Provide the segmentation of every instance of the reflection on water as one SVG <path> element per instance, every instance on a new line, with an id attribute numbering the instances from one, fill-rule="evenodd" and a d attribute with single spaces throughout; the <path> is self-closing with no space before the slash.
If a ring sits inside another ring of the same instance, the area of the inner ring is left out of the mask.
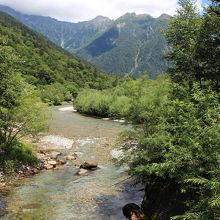
<path id="1" fill-rule="evenodd" d="M 50 148 L 56 143 L 52 142 L 55 140 L 59 143 L 61 139 L 65 142 L 72 141 L 72 149 L 67 149 L 64 147 L 63 151 L 73 152 L 78 152 L 79 159 L 83 161 L 94 161 L 98 163 L 100 168 L 89 175 L 81 176 L 74 175 L 78 169 L 71 163 L 58 170 L 44 171 L 33 177 L 24 180 L 22 186 L 16 187 L 8 198 L 8 214 L 2 219 L 46 220 L 85 220 L 89 219 L 94 220 L 119 220 L 124 219 L 121 211 L 121 207 L 128 202 L 139 202 L 142 196 L 142 192 L 138 191 L 137 188 L 131 188 L 128 184 L 124 184 L 127 177 L 123 167 L 117 167 L 111 161 L 111 151 L 116 142 L 117 133 L 127 128 L 118 123 L 85 117 L 75 113 L 58 111 L 56 107 L 51 109 L 54 117 L 50 124 L 51 129 L 47 137 L 43 137 L 47 142 L 46 147 Z M 61 151 L 63 146 L 63 142 L 59 145 Z"/>

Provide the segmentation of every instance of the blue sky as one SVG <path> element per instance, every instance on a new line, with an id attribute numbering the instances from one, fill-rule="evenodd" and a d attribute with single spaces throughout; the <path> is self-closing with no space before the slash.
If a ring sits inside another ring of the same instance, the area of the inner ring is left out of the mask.
<path id="1" fill-rule="evenodd" d="M 201 2 L 205 5 L 210 4 L 210 1 L 206 0 L 204 0 Z"/>
<path id="2" fill-rule="evenodd" d="M 49 16 L 55 18 L 59 20 L 76 22 L 81 21 L 89 20 L 99 15 L 107 16 L 112 19 L 115 19 L 119 17 L 128 12 L 134 12 L 138 14 L 146 13 L 156 17 L 160 16 L 162 13 L 166 13 L 172 15 L 176 12 L 177 4 L 178 0 L 0 0 L 0 4 L 6 5 L 11 7 L 20 12 L 27 14 Z M 201 9 L 201 5 L 207 5 L 208 0 L 197 0 L 199 6 Z"/>

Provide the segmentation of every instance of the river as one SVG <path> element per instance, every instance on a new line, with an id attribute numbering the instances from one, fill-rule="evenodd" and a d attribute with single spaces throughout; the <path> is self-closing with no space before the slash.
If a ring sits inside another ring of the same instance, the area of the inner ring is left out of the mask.
<path id="1" fill-rule="evenodd" d="M 38 144 L 45 150 L 51 149 L 60 151 L 63 155 L 67 155 L 75 151 L 78 156 L 78 160 L 98 163 L 100 168 L 87 175 L 81 176 L 75 175 L 78 169 L 73 162 L 69 162 L 60 169 L 50 170 L 45 170 L 34 176 L 29 178 L 25 178 L 20 185 L 14 187 L 4 203 L 7 202 L 7 214 L 1 219 L 16 220 L 113 220 L 120 220 L 124 219 L 121 208 L 127 203 L 132 202 L 140 204 L 143 193 L 138 189 L 141 187 L 131 187 L 128 178 L 125 167 L 118 166 L 113 162 L 112 151 L 117 145 L 117 141 L 119 133 L 130 128 L 117 122 L 109 121 L 87 117 L 81 115 L 70 111 L 60 111 L 60 107 L 52 107 L 50 110 L 52 114 L 53 118 L 49 123 L 50 128 L 49 132 L 42 137 Z"/>

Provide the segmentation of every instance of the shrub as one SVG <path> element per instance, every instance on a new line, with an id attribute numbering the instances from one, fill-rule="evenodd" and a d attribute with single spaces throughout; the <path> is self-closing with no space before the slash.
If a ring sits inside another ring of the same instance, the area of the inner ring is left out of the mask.
<path id="1" fill-rule="evenodd" d="M 5 162 L 4 160 L 3 169 L 4 173 L 9 176 L 10 176 L 14 173 L 15 165 L 13 160 L 6 160 Z"/>

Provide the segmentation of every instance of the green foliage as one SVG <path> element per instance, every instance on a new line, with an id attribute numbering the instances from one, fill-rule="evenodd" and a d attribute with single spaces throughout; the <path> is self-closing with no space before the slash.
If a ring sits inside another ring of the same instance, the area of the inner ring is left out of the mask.
<path id="1" fill-rule="evenodd" d="M 34 136 L 43 131 L 47 128 L 45 120 L 48 118 L 45 110 L 46 106 L 41 102 L 39 92 L 31 85 L 26 82 L 21 76 L 16 66 L 20 61 L 19 57 L 13 47 L 7 45 L 7 41 L 2 40 L 0 43 L 0 49 L 1 53 L 0 60 L 0 113 L 0 164 L 5 170 L 6 174 L 12 172 L 12 160 L 15 166 L 18 161 L 30 163 L 34 161 L 31 150 L 23 145 L 19 144 L 19 139 L 24 136 L 30 135 Z"/>
<path id="2" fill-rule="evenodd" d="M 12 160 L 5 160 L 4 162 L 3 169 L 4 173 L 8 176 L 11 176 L 14 172 L 15 166 L 14 165 L 14 161 Z"/>
<path id="3" fill-rule="evenodd" d="M 130 162 L 130 174 L 146 184 L 146 190 L 148 193 L 144 199 L 150 203 L 145 203 L 148 214 L 160 216 L 162 212 L 167 218 L 177 214 L 179 207 L 183 207 L 191 213 L 198 215 L 198 219 L 214 219 L 214 215 L 217 214 L 216 209 L 220 208 L 216 199 L 220 193 L 220 183 L 219 174 L 220 159 L 219 161 L 220 150 L 219 146 L 220 142 L 220 127 L 219 118 L 220 107 L 217 94 L 209 90 L 202 91 L 196 84 L 191 92 L 190 99 L 176 99 L 168 100 L 161 105 L 155 106 L 150 111 L 148 108 L 143 129 L 138 129 L 135 133 L 130 132 L 129 137 L 138 140 L 138 145 L 134 148 L 124 148 L 129 151 L 124 159 Z M 152 209 L 148 207 L 155 206 L 159 202 L 158 209 Z M 165 192 L 167 197 L 164 197 Z"/>
<path id="4" fill-rule="evenodd" d="M 109 95 L 107 93 L 95 90 L 82 90 L 84 91 L 80 92 L 75 101 L 75 106 L 79 112 L 89 114 L 89 115 L 102 116 L 100 117 L 108 116 L 108 109 L 110 105 L 112 97 Z"/>
<path id="5" fill-rule="evenodd" d="M 154 100 L 156 104 L 166 99 L 169 88 L 169 83 L 166 77 L 162 77 L 155 80 L 150 80 L 145 76 L 144 76 L 136 80 L 128 80 L 120 84 L 113 89 L 103 90 L 105 91 L 89 90 L 84 90 L 79 93 L 76 99 L 74 104 L 76 108 L 79 112 L 104 117 L 122 118 L 124 117 L 131 120 L 135 123 L 140 123 L 144 121 L 145 113 L 147 108 L 152 108 L 152 100 Z"/>
<path id="6" fill-rule="evenodd" d="M 8 150 L 7 154 L 0 154 L 0 167 L 2 167 L 5 174 L 9 176 L 13 175 L 14 172 L 16 168 L 18 168 L 22 165 L 35 165 L 39 162 L 36 156 L 36 154 L 33 150 L 31 145 L 20 142 L 16 140 L 14 140 L 9 151 Z"/>
<path id="7" fill-rule="evenodd" d="M 43 101 L 52 105 L 61 105 L 63 101 L 71 101 L 72 99 L 72 94 L 68 91 L 66 87 L 59 83 L 55 83 L 53 84 L 44 86 L 42 90 L 41 91 L 42 94 L 41 97 Z"/>
<path id="8" fill-rule="evenodd" d="M 1 27 L 0 32 L 0 45 L 6 45 L 13 50 L 6 55 L 6 58 L 16 53 L 20 57 L 18 61 L 13 63 L 14 67 L 13 68 L 23 76 L 26 80 L 29 83 L 49 92 L 50 96 L 43 99 L 48 100 L 53 103 L 54 102 L 58 103 L 63 100 L 71 99 L 70 94 L 76 95 L 76 88 L 81 87 L 87 88 L 104 89 L 112 86 L 114 79 L 98 69 L 94 66 L 83 61 L 76 57 L 75 57 L 46 39 L 43 36 L 32 31 L 18 22 L 10 16 L 1 12 L 0 15 L 0 23 Z M 64 97 L 61 97 L 65 87 L 68 87 L 72 85 L 72 90 L 66 89 Z M 1 53 L 0 59 L 5 59 Z M 63 88 L 57 85 L 61 84 Z M 11 80 L 16 83 L 15 79 Z M 8 68 L 7 64 L 4 68 Z M 53 96 L 56 96 L 53 101 Z M 71 94 L 67 93 L 68 90 Z M 60 94 L 56 94 L 57 91 Z M 75 88 L 73 88 L 74 84 Z"/>
<path id="9" fill-rule="evenodd" d="M 199 76 L 197 70 L 197 65 L 195 61 L 195 50 L 199 33 L 201 26 L 201 16 L 197 13 L 197 9 L 192 0 L 179 0 L 180 7 L 177 11 L 176 15 L 170 19 L 170 24 L 169 22 L 168 28 L 165 34 L 171 49 L 166 55 L 168 59 L 172 61 L 172 66 L 169 71 L 171 77 L 174 82 L 188 81 L 189 83 L 194 81 L 197 77 L 199 81 Z"/>
<path id="10" fill-rule="evenodd" d="M 37 164 L 38 160 L 36 156 L 36 154 L 33 150 L 31 145 L 22 143 L 16 141 L 13 146 L 11 150 L 9 155 L 7 155 L 7 158 L 10 158 L 12 160 L 18 162 L 16 163 L 22 162 L 24 164 L 34 165 Z"/>
<path id="11" fill-rule="evenodd" d="M 202 25 L 199 34 L 197 45 L 196 44 L 195 58 L 197 62 L 198 68 L 199 74 L 200 72 L 201 83 L 203 86 L 210 85 L 215 89 L 218 90 L 220 89 L 220 84 L 219 86 L 220 78 L 220 74 L 215 74 L 219 71 L 220 67 L 219 61 L 220 57 L 220 30 L 219 28 L 220 24 L 220 20 L 219 15 L 215 13 L 216 12 L 211 9 L 213 8 L 208 8 L 202 20 Z"/>
<path id="12" fill-rule="evenodd" d="M 171 79 L 171 88 L 168 96 L 157 99 L 155 95 L 151 98 L 146 99 L 141 92 L 137 93 L 136 97 L 144 97 L 134 99 L 132 104 L 133 108 L 133 122 L 142 123 L 135 130 L 128 132 L 127 137 L 129 141 L 123 148 L 125 153 L 123 160 L 130 164 L 130 175 L 134 176 L 138 182 L 144 183 L 146 187 L 142 207 L 146 215 L 153 219 L 188 219 L 209 220 L 220 219 L 220 170 L 220 130 L 219 78 L 219 16 L 209 8 L 206 13 L 202 14 L 197 13 L 194 3 L 188 0 L 179 0 L 180 6 L 176 15 L 172 18 L 166 34 L 171 47 L 168 56 L 173 65 L 169 72 Z M 153 94 L 160 93 L 158 86 Z"/>

